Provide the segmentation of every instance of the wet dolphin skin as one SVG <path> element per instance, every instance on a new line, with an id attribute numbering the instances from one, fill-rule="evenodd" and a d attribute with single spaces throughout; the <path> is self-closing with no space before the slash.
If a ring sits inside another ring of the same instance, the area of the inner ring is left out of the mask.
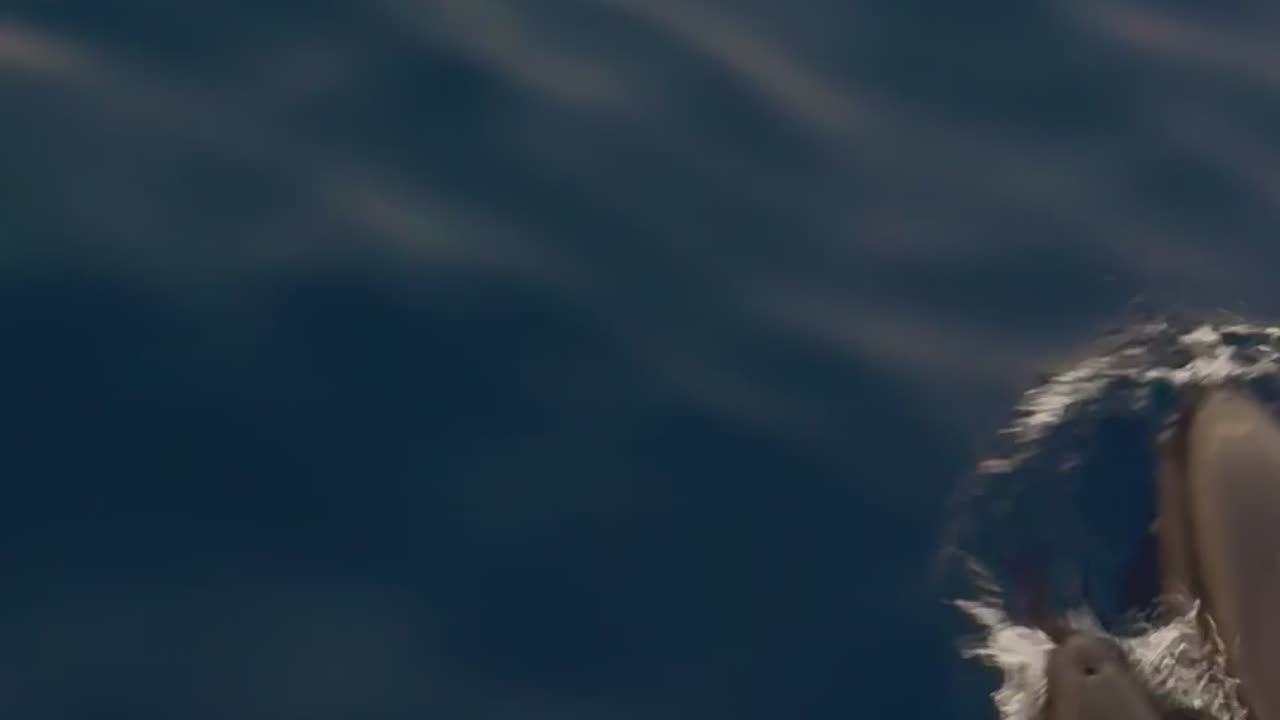
<path id="1" fill-rule="evenodd" d="M 1166 449 L 1161 482 L 1161 517 L 1159 523 L 1166 591 L 1193 595 L 1199 599 L 1225 645 L 1230 671 L 1241 680 L 1243 695 L 1255 720 L 1277 720 L 1280 716 L 1280 610 L 1280 426 L 1267 411 L 1243 392 L 1221 389 L 1208 394 L 1192 411 L 1179 438 Z"/>
<path id="2" fill-rule="evenodd" d="M 1045 720 L 1161 720 L 1161 716 L 1144 685 L 1137 679 L 1118 645 L 1109 638 L 1076 632 L 1064 639 L 1053 651 L 1049 658 L 1047 672 L 1048 692 Z"/>
<path id="3" fill-rule="evenodd" d="M 1266 409 L 1242 391 L 1220 388 L 1203 395 L 1187 412 L 1174 432 L 1162 439 L 1159 456 L 1157 529 L 1163 589 L 1169 602 L 1181 607 L 1184 600 L 1199 600 L 1203 632 L 1216 631 L 1226 652 L 1227 667 L 1241 682 L 1241 695 L 1253 720 L 1280 720 L 1280 639 L 1280 425 Z M 1048 660 L 1045 720 L 1160 720 L 1165 717 L 1113 638 L 1076 631 L 1064 637 L 1053 650 Z"/>

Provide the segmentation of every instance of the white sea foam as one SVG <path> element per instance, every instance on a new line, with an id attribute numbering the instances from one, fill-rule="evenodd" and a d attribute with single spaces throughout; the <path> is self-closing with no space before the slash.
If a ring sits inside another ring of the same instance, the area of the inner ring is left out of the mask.
<path id="1" fill-rule="evenodd" d="M 1280 328 L 1242 324 L 1216 326 L 1204 324 L 1182 334 L 1164 321 L 1153 321 L 1126 330 L 1111 349 L 1083 360 L 1024 393 L 1017 405 L 1014 418 L 1003 432 L 1013 436 L 1018 446 L 1026 446 L 1042 438 L 1080 406 L 1100 397 L 1119 383 L 1142 386 L 1164 381 L 1176 387 L 1217 385 L 1234 380 L 1248 380 L 1277 373 L 1280 368 Z M 1170 346 L 1175 344 L 1180 352 L 1171 352 Z M 1236 339 L 1233 343 L 1224 342 L 1225 337 Z"/>
<path id="2" fill-rule="evenodd" d="M 1237 695 L 1238 681 L 1228 674 L 1222 660 L 1221 644 L 1215 635 L 1207 639 L 1201 631 L 1195 606 L 1166 624 L 1135 628 L 1135 634 L 1114 637 L 1137 676 L 1163 707 L 1190 713 L 1206 720 L 1247 720 L 1246 712 Z M 957 605 L 981 628 L 982 634 L 963 654 L 1001 671 L 1002 684 L 991 694 L 1001 720 L 1040 720 L 1047 693 L 1046 668 L 1049 656 L 1057 644 L 1042 630 L 1012 622 L 998 600 L 957 601 Z M 1097 633 L 1103 632 L 1090 613 L 1082 610 L 1068 616 L 1067 625 L 1072 629 Z"/>

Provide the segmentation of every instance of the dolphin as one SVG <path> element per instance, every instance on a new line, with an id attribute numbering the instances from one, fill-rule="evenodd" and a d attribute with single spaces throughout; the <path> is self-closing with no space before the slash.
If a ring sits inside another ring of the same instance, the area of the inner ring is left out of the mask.
<path id="1" fill-rule="evenodd" d="M 1163 590 L 1168 598 L 1200 601 L 1203 629 L 1216 631 L 1224 649 L 1228 668 L 1241 682 L 1241 694 L 1253 720 L 1280 720 L 1280 425 L 1265 408 L 1239 389 L 1221 388 L 1206 392 L 1186 413 L 1176 429 L 1160 441 L 1157 477 L 1157 508 L 1156 531 Z"/>
<path id="2" fill-rule="evenodd" d="M 1145 686 L 1136 676 L 1114 639 L 1085 632 L 1075 632 L 1063 638 L 1051 652 L 1046 668 L 1047 690 L 1044 714 L 1044 720 L 1160 720 L 1164 717 Z"/>
<path id="3" fill-rule="evenodd" d="M 1160 438 L 1158 447 L 1156 539 L 1165 610 L 1180 613 L 1198 600 L 1203 632 L 1215 632 L 1222 643 L 1228 668 L 1241 682 L 1240 693 L 1252 720 L 1280 720 L 1280 567 L 1280 422 L 1243 390 L 1222 387 L 1201 394 L 1191 404 L 1172 431 Z M 1048 660 L 1045 720 L 1159 720 L 1166 717 L 1112 639 L 1080 631 L 1061 636 Z"/>

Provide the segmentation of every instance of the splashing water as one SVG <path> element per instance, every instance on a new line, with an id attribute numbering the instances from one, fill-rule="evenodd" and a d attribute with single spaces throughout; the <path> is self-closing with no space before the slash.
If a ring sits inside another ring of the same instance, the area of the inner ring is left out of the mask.
<path id="1" fill-rule="evenodd" d="M 1160 703 L 1167 709 L 1185 712 L 1206 720 L 1247 720 L 1247 714 L 1237 694 L 1238 681 L 1226 671 L 1221 644 L 1215 633 L 1207 639 L 1199 628 L 1198 604 L 1163 625 L 1146 627 L 1144 632 L 1130 636 L 1114 637 L 1130 665 Z M 1057 645 L 1045 631 L 1012 622 L 997 599 L 982 601 L 959 601 L 955 604 L 986 632 L 979 642 L 963 651 L 964 657 L 975 658 L 1000 671 L 1003 677 L 1002 685 L 991 695 L 1002 720 L 1037 720 L 1041 715 L 1047 695 L 1046 669 L 1049 655 Z M 1068 615 L 1066 625 L 1072 630 L 1102 634 L 1102 629 L 1089 612 L 1082 610 Z"/>
<path id="2" fill-rule="evenodd" d="M 1180 328 L 1167 321 L 1149 321 L 1121 332 L 1107 351 L 1087 358 L 1024 393 L 1002 435 L 1009 439 L 1007 450 L 980 463 L 978 477 L 985 489 L 1027 471 L 1028 466 L 1066 466 L 1046 456 L 1065 452 L 1061 445 L 1075 442 L 1081 418 L 1109 413 L 1136 415 L 1150 410 L 1153 397 L 1162 391 L 1173 396 L 1226 383 L 1246 384 L 1263 399 L 1280 397 L 1280 328 L 1244 324 L 1210 325 Z M 1135 623 L 1111 633 L 1139 678 L 1165 708 L 1208 720 L 1247 720 L 1237 693 L 1238 682 L 1225 669 L 1221 644 L 1209 621 L 1207 633 L 1195 606 L 1161 623 Z M 982 634 L 962 653 L 1000 671 L 1003 681 L 991 696 L 1002 720 L 1038 720 L 1043 710 L 1047 693 L 1046 663 L 1056 641 L 1042 629 L 1016 622 L 1006 610 L 998 583 L 975 566 L 973 578 L 984 591 L 979 600 L 957 600 L 956 605 L 977 625 Z M 1097 633 L 1106 632 L 1091 610 L 1078 609 L 1066 615 L 1067 628 Z"/>
<path id="3" fill-rule="evenodd" d="M 1055 644 L 1047 634 L 1039 629 L 1015 624 L 1009 620 L 997 600 L 987 602 L 957 601 L 957 605 L 986 630 L 985 643 L 965 650 L 965 657 L 977 658 L 1003 672 L 1003 685 L 993 693 L 993 700 L 1003 720 L 1034 720 L 1038 715 L 1046 697 L 1047 686 L 1046 669 L 1048 657 Z"/>
<path id="4" fill-rule="evenodd" d="M 1280 369 L 1280 328 L 1237 324 L 1218 327 L 1203 324 L 1187 332 L 1180 332 L 1167 321 L 1154 321 L 1125 330 L 1112 350 L 1084 360 L 1025 393 L 1016 408 L 1016 416 L 1004 432 L 1013 436 L 1023 453 L 1033 450 L 1033 445 L 1061 424 L 1071 413 L 1119 388 L 1145 390 L 1159 383 L 1166 383 L 1175 387 L 1212 386 L 1235 380 L 1252 380 L 1266 376 L 1275 376 Z M 1012 470 L 1017 465 L 1016 458 L 996 458 L 985 462 Z"/>

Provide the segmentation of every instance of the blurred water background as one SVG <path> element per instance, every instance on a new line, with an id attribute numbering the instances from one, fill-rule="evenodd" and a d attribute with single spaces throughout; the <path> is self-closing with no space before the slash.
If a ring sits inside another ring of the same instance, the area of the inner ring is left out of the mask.
<path id="1" fill-rule="evenodd" d="M 1280 177 L 1280 11 L 1260 2 L 809 0 L 418 0 L 209 2 L 6 0 L 0 8 L 0 568 L 0 708 L 14 718 L 447 718 L 451 719 L 990 718 L 992 679 L 958 659 L 959 616 L 942 603 L 933 570 L 951 495 L 1038 371 L 1069 359 L 1138 297 L 1156 305 L 1274 319 Z"/>

